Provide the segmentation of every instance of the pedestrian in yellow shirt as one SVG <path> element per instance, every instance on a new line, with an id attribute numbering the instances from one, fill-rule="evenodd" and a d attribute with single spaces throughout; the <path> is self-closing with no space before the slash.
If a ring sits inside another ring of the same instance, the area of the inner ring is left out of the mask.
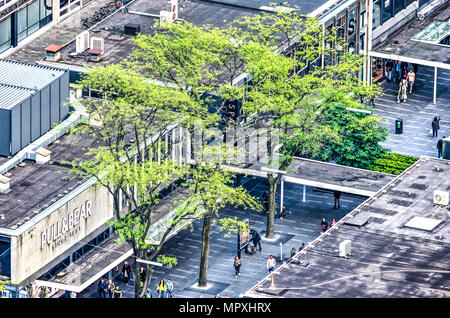
<path id="1" fill-rule="evenodd" d="M 164 280 L 161 279 L 159 285 L 158 285 L 156 290 L 159 295 L 159 298 L 164 298 L 164 297 L 166 290 L 166 285 L 164 281 Z"/>

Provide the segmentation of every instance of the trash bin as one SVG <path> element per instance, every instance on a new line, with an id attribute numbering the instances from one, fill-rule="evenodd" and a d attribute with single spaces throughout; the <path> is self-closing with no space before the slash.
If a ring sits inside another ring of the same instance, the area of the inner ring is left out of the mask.
<path id="1" fill-rule="evenodd" d="M 395 124 L 395 134 L 402 134 L 403 130 L 403 120 L 401 118 L 397 118 L 399 119 L 396 119 Z"/>

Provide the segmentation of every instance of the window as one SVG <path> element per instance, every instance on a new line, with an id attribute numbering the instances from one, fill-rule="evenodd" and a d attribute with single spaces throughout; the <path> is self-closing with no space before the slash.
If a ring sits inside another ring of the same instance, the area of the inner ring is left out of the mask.
<path id="1" fill-rule="evenodd" d="M 52 6 L 52 0 L 39 0 L 40 6 L 40 27 L 42 27 L 51 21 L 52 13 L 51 4 Z"/>
<path id="2" fill-rule="evenodd" d="M 357 8 L 353 8 L 355 9 L 350 10 L 348 16 L 348 36 L 352 36 L 357 30 Z"/>
<path id="3" fill-rule="evenodd" d="M 39 7 L 39 1 L 35 1 L 27 7 L 27 16 L 28 20 L 27 24 L 28 28 L 28 35 L 30 35 L 39 29 L 40 12 Z"/>
<path id="4" fill-rule="evenodd" d="M 11 18 L 8 18 L 0 23 L 0 52 L 2 52 L 6 50 L 11 47 Z"/>
<path id="5" fill-rule="evenodd" d="M 381 1 L 386 1 L 384 0 L 378 0 L 373 2 L 373 14 L 372 29 L 374 29 L 381 25 L 381 11 L 380 4 L 381 6 Z"/>
<path id="6" fill-rule="evenodd" d="M 357 19 L 358 15 L 357 14 L 357 9 L 356 7 L 352 9 L 351 9 L 348 14 L 348 33 L 347 31 L 348 36 L 347 40 L 348 46 L 348 51 L 353 53 L 357 53 L 356 45 L 356 41 L 357 37 L 356 38 L 358 22 Z"/>
<path id="7" fill-rule="evenodd" d="M 346 39 L 345 34 L 346 36 L 346 17 L 345 15 L 337 19 L 336 28 L 336 58 L 335 63 L 339 61 L 340 60 L 340 56 L 343 54 L 344 46 Z"/>
<path id="8" fill-rule="evenodd" d="M 329 41 L 325 41 L 325 48 L 326 52 L 324 55 L 324 61 L 325 65 L 331 65 L 333 61 L 333 54 L 331 50 L 333 48 L 333 44 L 331 40 L 327 40 Z M 326 29 L 327 36 L 332 34 L 334 25 L 329 25 Z"/>
<path id="9" fill-rule="evenodd" d="M 382 4 L 383 9 L 382 12 L 382 24 L 393 16 L 393 1 L 395 0 L 380 0 Z"/>
<path id="10" fill-rule="evenodd" d="M 27 37 L 27 7 L 25 7 L 25 8 L 19 11 L 18 10 L 17 17 L 18 20 L 17 25 L 18 41 L 20 41 Z"/>

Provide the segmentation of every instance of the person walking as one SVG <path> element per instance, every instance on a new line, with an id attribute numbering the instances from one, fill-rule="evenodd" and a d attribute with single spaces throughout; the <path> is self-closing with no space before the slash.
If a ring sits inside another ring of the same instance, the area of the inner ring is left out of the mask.
<path id="1" fill-rule="evenodd" d="M 143 287 L 145 280 L 146 276 L 146 272 L 142 266 L 140 268 L 139 276 L 140 282 L 140 286 Z"/>
<path id="2" fill-rule="evenodd" d="M 107 290 L 109 297 L 109 298 L 113 298 L 114 293 L 115 285 L 112 280 L 113 279 L 109 279 L 108 282 L 107 286 Z"/>
<path id="3" fill-rule="evenodd" d="M 159 298 L 164 298 L 164 297 L 166 290 L 166 285 L 164 281 L 164 280 L 161 279 L 159 285 L 158 283 L 157 290 L 156 288 L 158 295 L 159 293 Z"/>
<path id="4" fill-rule="evenodd" d="M 401 67 L 402 77 L 405 73 L 406 74 L 408 66 L 408 63 L 403 61 L 401 63 Z"/>
<path id="5" fill-rule="evenodd" d="M 385 69 L 386 77 L 388 80 L 390 82 L 392 78 L 392 74 L 394 66 L 394 65 L 393 61 L 389 59 L 386 63 L 385 65 Z"/>
<path id="6" fill-rule="evenodd" d="M 261 238 L 259 234 L 256 230 L 251 229 L 250 233 L 252 236 L 252 240 L 256 250 L 257 245 L 259 247 L 259 251 L 261 251 L 262 250 L 260 242 L 261 240 Z"/>
<path id="7" fill-rule="evenodd" d="M 414 70 L 414 73 L 417 74 L 419 66 L 416 64 L 412 63 L 412 66 Z"/>
<path id="8" fill-rule="evenodd" d="M 304 249 L 305 245 L 305 243 L 301 243 L 303 244 L 299 247 L 299 252 Z"/>
<path id="9" fill-rule="evenodd" d="M 408 84 L 409 88 L 409 94 L 412 94 L 412 91 L 415 80 L 415 74 L 413 70 L 414 69 L 410 69 L 407 75 Z"/>
<path id="10" fill-rule="evenodd" d="M 114 298 L 122 298 L 122 292 L 119 286 L 120 285 L 116 285 L 114 291 Z"/>
<path id="11" fill-rule="evenodd" d="M 443 139 L 447 138 L 444 135 L 442 138 L 438 140 L 437 144 L 438 154 L 438 158 L 441 158 L 442 156 L 443 143 Z"/>
<path id="12" fill-rule="evenodd" d="M 126 260 L 123 265 L 122 270 L 123 279 L 125 283 L 125 285 L 129 285 L 128 284 L 130 278 L 130 274 L 132 270 L 130 265 Z"/>
<path id="13" fill-rule="evenodd" d="M 400 81 L 401 77 L 401 62 L 397 60 L 394 65 L 394 81 L 395 81 L 397 77 Z"/>
<path id="14" fill-rule="evenodd" d="M 167 284 L 166 282 L 166 286 L 167 298 L 173 298 L 173 284 L 171 280 L 172 279 L 168 279 Z"/>
<path id="15" fill-rule="evenodd" d="M 294 246 L 291 250 L 290 255 L 291 253 L 291 258 L 296 254 L 296 250 Z"/>
<path id="16" fill-rule="evenodd" d="M 433 137 L 438 137 L 438 131 L 440 128 L 439 124 L 440 120 L 440 117 L 435 116 L 431 124 L 432 128 Z"/>
<path id="17" fill-rule="evenodd" d="M 276 260 L 271 256 L 273 255 L 270 255 L 268 260 L 267 261 L 266 266 L 268 270 L 269 273 L 272 273 L 270 272 L 274 271 L 274 269 L 276 264 Z"/>
<path id="18" fill-rule="evenodd" d="M 398 93 L 397 98 L 397 103 L 404 102 L 406 101 L 407 97 L 407 85 L 406 78 L 403 78 L 400 80 Z"/>
<path id="19" fill-rule="evenodd" d="M 334 208 L 332 209 L 336 209 L 336 203 L 339 209 L 340 207 L 340 199 L 342 192 L 338 191 L 334 191 Z"/>
<path id="20" fill-rule="evenodd" d="M 269 206 L 270 194 L 269 190 L 267 190 L 263 193 L 262 197 L 263 195 L 263 200 L 266 212 L 270 211 L 269 210 Z"/>
<path id="21" fill-rule="evenodd" d="M 98 297 L 101 298 L 106 298 L 107 284 L 104 278 L 102 277 L 98 283 L 97 290 L 98 288 Z"/>
<path id="22" fill-rule="evenodd" d="M 233 264 L 235 271 L 235 277 L 236 279 L 239 275 L 240 277 L 240 268 L 242 264 L 242 262 L 237 255 L 236 257 L 235 255 L 234 264 Z"/>
<path id="23" fill-rule="evenodd" d="M 321 223 L 322 232 L 325 232 L 328 228 L 328 223 L 325 218 L 324 216 Z"/>

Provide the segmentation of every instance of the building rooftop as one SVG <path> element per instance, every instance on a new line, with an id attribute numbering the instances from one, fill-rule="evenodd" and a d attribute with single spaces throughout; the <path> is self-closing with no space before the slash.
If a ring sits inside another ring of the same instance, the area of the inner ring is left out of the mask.
<path id="1" fill-rule="evenodd" d="M 379 44 L 374 47 L 373 51 L 429 61 L 450 64 L 450 45 L 440 44 L 441 41 L 450 35 L 449 30 L 441 34 L 433 33 L 438 37 L 428 37 L 427 35 L 433 35 L 426 31 L 435 30 L 437 24 L 445 27 L 450 20 L 450 2 L 447 1 L 443 6 L 422 20 L 417 18 L 412 20 Z"/>
<path id="2" fill-rule="evenodd" d="M 58 77 L 64 74 L 65 71 L 50 67 L 9 60 L 0 59 L 0 109 L 10 109 L 22 101 L 34 94 L 38 90 L 43 88 L 53 82 Z"/>
<path id="3" fill-rule="evenodd" d="M 395 178 L 396 176 L 379 172 L 362 169 L 302 158 L 295 158 L 286 170 L 285 178 L 286 182 L 291 182 L 299 184 L 349 193 L 366 196 L 370 196 L 374 194 Z M 245 167 L 250 174 L 256 174 L 263 176 L 260 172 L 265 173 L 263 172 L 267 161 L 263 158 L 258 162 L 253 164 L 249 164 Z"/>
<path id="4" fill-rule="evenodd" d="M 375 195 L 364 202 L 342 219 L 337 224 L 308 245 L 285 265 L 278 268 L 274 279 L 275 289 L 270 289 L 271 280 L 267 277 L 247 292 L 250 297 L 432 297 L 450 297 L 450 271 L 448 271 L 448 260 L 450 256 L 450 217 L 448 206 L 433 204 L 433 190 L 450 191 L 450 161 L 424 157 L 384 187 Z M 351 240 L 351 253 L 346 257 L 339 257 L 339 244 L 345 240 Z M 437 220 L 429 223 L 424 223 L 422 218 Z"/>
<path id="5" fill-rule="evenodd" d="M 32 160 L 25 160 L 23 161 L 5 174 L 10 180 L 10 190 L 5 194 L 0 194 L 0 214 L 4 215 L 4 219 L 0 219 L 0 228 L 15 230 L 19 227 L 46 209 L 53 203 L 67 194 L 83 182 L 82 178 L 69 173 L 70 167 L 61 163 L 64 161 L 70 161 L 76 158 L 84 158 L 84 148 L 90 146 L 94 146 L 97 141 L 93 137 L 85 136 L 82 139 L 78 136 L 70 136 L 66 134 L 49 145 L 45 148 L 51 151 L 51 160 L 46 164 L 38 164 Z"/>
<path id="6" fill-rule="evenodd" d="M 139 24 L 141 34 L 150 34 L 156 30 L 154 23 L 159 20 L 160 10 L 167 10 L 167 0 L 144 1 L 135 0 L 124 9 L 118 11 L 89 30 L 90 37 L 102 38 L 104 42 L 104 51 L 101 56 L 101 60 L 89 55 L 87 51 L 77 54 L 75 39 L 67 44 L 60 51 L 62 59 L 58 63 L 83 67 L 94 66 L 101 64 L 115 64 L 124 60 L 131 52 L 135 45 L 132 41 L 133 36 L 124 34 L 124 25 L 130 23 Z M 268 0 L 252 0 L 248 1 L 228 0 L 180 0 L 178 18 L 196 25 L 210 25 L 214 27 L 223 27 L 234 20 L 249 16 L 271 11 L 270 4 L 274 1 Z M 329 1 L 331 9 L 344 0 L 336 1 L 320 0 L 316 1 L 308 0 L 293 0 L 288 2 L 290 7 L 297 5 L 301 7 L 300 14 L 310 14 Z M 327 12 L 329 8 L 324 8 L 323 12 Z"/>

